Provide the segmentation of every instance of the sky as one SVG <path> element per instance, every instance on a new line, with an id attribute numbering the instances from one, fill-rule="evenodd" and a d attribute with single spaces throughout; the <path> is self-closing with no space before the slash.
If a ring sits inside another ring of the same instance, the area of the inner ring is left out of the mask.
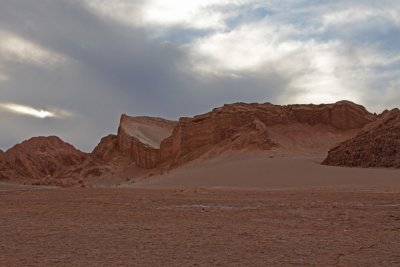
<path id="1" fill-rule="evenodd" d="M 18 143 L 33 136 L 56 135 L 86 152 L 91 151 L 103 136 L 116 132 L 121 114 L 157 116 L 171 119 L 203 113 L 226 103 L 241 102 L 269 102 L 277 104 L 308 103 L 330 103 L 345 99 L 364 105 L 374 113 L 400 106 L 400 1 L 395 0 L 193 0 L 0 0 L 0 149 L 5 150 Z"/>

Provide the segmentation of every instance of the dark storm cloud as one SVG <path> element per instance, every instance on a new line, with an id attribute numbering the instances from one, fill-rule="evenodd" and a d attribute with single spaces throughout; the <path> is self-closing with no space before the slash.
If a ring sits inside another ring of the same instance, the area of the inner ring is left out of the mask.
<path id="1" fill-rule="evenodd" d="M 347 95 L 377 108 L 393 105 L 398 96 L 399 53 L 397 45 L 400 21 L 398 3 L 387 0 L 378 8 L 375 1 L 323 1 L 307 0 L 297 1 L 277 0 L 263 1 L 247 0 L 231 2 L 224 0 L 193 0 L 189 6 L 186 1 L 136 0 L 101 1 L 97 0 L 0 0 L 0 104 L 14 103 L 38 110 L 57 113 L 70 112 L 69 116 L 40 118 L 18 114 L 1 109 L 0 148 L 4 149 L 30 136 L 55 134 L 85 150 L 91 150 L 101 137 L 116 130 L 120 114 L 161 116 L 172 119 L 204 112 L 222 104 L 240 101 L 252 102 L 329 101 Z M 172 16 L 163 17 L 163 9 L 154 22 L 141 19 L 143 8 L 153 4 L 157 9 L 160 3 L 172 5 Z M 24 48 L 12 43 L 14 50 L 2 53 L 1 38 L 8 34 L 29 42 Z M 190 12 L 180 7 L 191 8 L 198 7 Z"/>
<path id="2" fill-rule="evenodd" d="M 155 42 L 148 38 L 144 29 L 125 26 L 94 14 L 81 1 L 61 1 L 39 0 L 35 1 L 14 0 L 0 2 L 0 29 L 17 35 L 65 57 L 66 62 L 53 66 L 36 66 L 19 62 L 5 62 L 5 73 L 11 78 L 6 82 L 1 84 L 1 102 L 19 103 L 44 109 L 54 107 L 72 111 L 72 117 L 63 119 L 49 118 L 42 120 L 25 117 L 0 111 L 3 123 L 0 138 L 1 147 L 6 148 L 30 136 L 56 134 L 86 150 L 91 150 L 100 137 L 115 131 L 120 113 L 156 115 L 175 119 L 182 115 L 192 115 L 198 112 L 206 111 L 218 104 L 242 100 L 255 101 L 262 99 L 269 99 L 277 93 L 272 90 L 270 95 L 268 88 L 276 88 L 278 83 L 271 81 L 271 87 L 264 75 L 246 77 L 238 79 L 200 79 L 181 69 L 185 69 L 184 51 L 178 47 L 167 43 Z M 248 86 L 246 92 L 241 89 Z"/>

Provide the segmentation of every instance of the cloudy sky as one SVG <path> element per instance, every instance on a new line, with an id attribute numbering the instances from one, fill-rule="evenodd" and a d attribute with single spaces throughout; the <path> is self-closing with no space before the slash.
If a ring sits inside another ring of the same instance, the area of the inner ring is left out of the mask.
<path id="1" fill-rule="evenodd" d="M 327 103 L 346 99 L 365 105 L 369 110 L 377 112 L 400 105 L 400 0 L 390 0 L 167 0 L 0 0 L 0 148 L 4 150 L 29 137 L 40 135 L 56 135 L 86 151 L 91 151 L 101 137 L 116 131 L 120 114 L 158 116 L 173 119 L 205 112 L 214 107 L 233 102 L 270 102 L 279 104 L 298 103 Z"/>

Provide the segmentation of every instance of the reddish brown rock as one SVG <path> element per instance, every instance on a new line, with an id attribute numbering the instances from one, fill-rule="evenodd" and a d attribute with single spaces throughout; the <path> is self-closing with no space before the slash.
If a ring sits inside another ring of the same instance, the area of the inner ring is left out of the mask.
<path id="1" fill-rule="evenodd" d="M 103 138 L 102 138 L 100 142 L 95 148 L 90 155 L 91 155 L 92 158 L 99 159 L 103 161 L 112 161 L 116 154 L 118 150 L 118 136 L 114 135 L 109 135 Z"/>
<path id="2" fill-rule="evenodd" d="M 3 179 L 18 179 L 34 181 L 45 184 L 75 185 L 79 181 L 95 177 L 125 177 L 129 179 L 133 176 L 152 173 L 158 173 L 196 159 L 207 158 L 233 151 L 262 151 L 277 155 L 318 156 L 325 155 L 329 148 L 338 143 L 355 136 L 361 128 L 375 120 L 376 116 L 372 115 L 363 107 L 347 101 L 342 101 L 334 104 L 318 105 L 295 105 L 281 106 L 268 103 L 262 104 L 249 104 L 241 103 L 225 105 L 208 113 L 190 118 L 182 118 L 177 122 L 152 117 L 132 117 L 122 114 L 117 135 L 110 135 L 103 138 L 91 154 L 84 154 L 55 137 L 41 138 L 34 138 L 19 145 L 0 156 L 0 174 Z"/>
<path id="3" fill-rule="evenodd" d="M 41 184 L 49 184 L 64 185 L 62 179 L 67 172 L 80 164 L 86 159 L 87 155 L 76 149 L 71 145 L 64 142 L 58 137 L 53 136 L 49 137 L 35 137 L 15 146 L 7 151 L 2 156 L 2 163 L 0 167 L 0 179 Z M 68 184 L 73 183 L 73 181 L 68 181 Z"/>
<path id="4" fill-rule="evenodd" d="M 380 115 L 378 119 L 369 125 L 357 136 L 340 144 L 328 152 L 328 156 L 323 162 L 323 164 L 337 166 L 364 167 L 393 167 L 400 168 L 400 110 L 395 109 L 391 111 L 387 111 Z"/>
<path id="5" fill-rule="evenodd" d="M 284 141 L 278 137 L 274 138 L 271 134 L 280 134 L 286 131 L 295 131 L 293 127 L 284 127 L 298 124 L 305 128 L 315 127 L 314 132 L 322 131 L 328 134 L 338 136 L 327 141 L 327 145 L 332 145 L 336 142 L 341 141 L 351 136 L 350 131 L 357 131 L 364 126 L 374 120 L 375 116 L 371 114 L 363 107 L 347 101 L 342 101 L 334 104 L 322 105 L 299 105 L 279 106 L 268 103 L 264 104 L 246 104 L 242 103 L 227 105 L 221 108 L 214 109 L 212 112 L 192 118 L 181 118 L 173 131 L 172 136 L 163 141 L 159 153 L 159 163 L 169 161 L 178 164 L 194 159 L 206 152 L 217 148 L 238 150 L 251 148 L 269 150 L 285 146 Z M 314 134 L 312 129 L 300 136 L 296 139 L 312 138 Z M 307 138 L 304 134 L 310 134 Z M 296 138 L 295 134 L 291 138 Z"/>
<path id="6" fill-rule="evenodd" d="M 153 168 L 158 164 L 159 160 L 158 155 L 161 142 L 172 134 L 172 131 L 176 124 L 176 122 L 159 118 L 145 117 L 130 117 L 126 115 L 122 115 L 118 132 L 118 148 L 120 152 L 129 157 L 132 161 L 136 162 L 137 166 L 144 168 Z"/>
<path id="7" fill-rule="evenodd" d="M 249 104 L 241 103 L 226 105 L 211 112 L 191 118 L 181 118 L 178 123 L 157 118 L 143 117 L 130 117 L 126 115 L 122 115 L 116 139 L 111 147 L 115 150 L 115 141 L 119 152 L 124 155 L 141 168 L 150 169 L 160 165 L 167 166 L 176 166 L 208 154 L 215 155 L 231 150 L 275 150 L 280 148 L 285 153 L 292 153 L 296 150 L 315 150 L 325 154 L 329 147 L 355 135 L 359 129 L 374 120 L 375 116 L 371 114 L 363 107 L 347 101 L 342 101 L 334 104 L 320 105 L 295 105 L 283 106 L 268 104 Z M 307 144 L 302 139 L 313 139 L 314 144 Z M 298 146 L 294 145 L 289 142 L 298 143 Z"/>

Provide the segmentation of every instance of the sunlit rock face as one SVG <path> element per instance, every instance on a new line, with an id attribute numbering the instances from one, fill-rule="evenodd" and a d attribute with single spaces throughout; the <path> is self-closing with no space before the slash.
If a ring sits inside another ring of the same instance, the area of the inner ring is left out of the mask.
<path id="1" fill-rule="evenodd" d="M 400 168 L 400 109 L 395 109 L 390 111 L 386 111 L 380 115 L 376 121 L 372 123 L 363 131 L 355 137 L 340 144 L 329 151 L 328 157 L 324 160 L 323 164 L 338 166 L 363 167 L 391 167 Z"/>

